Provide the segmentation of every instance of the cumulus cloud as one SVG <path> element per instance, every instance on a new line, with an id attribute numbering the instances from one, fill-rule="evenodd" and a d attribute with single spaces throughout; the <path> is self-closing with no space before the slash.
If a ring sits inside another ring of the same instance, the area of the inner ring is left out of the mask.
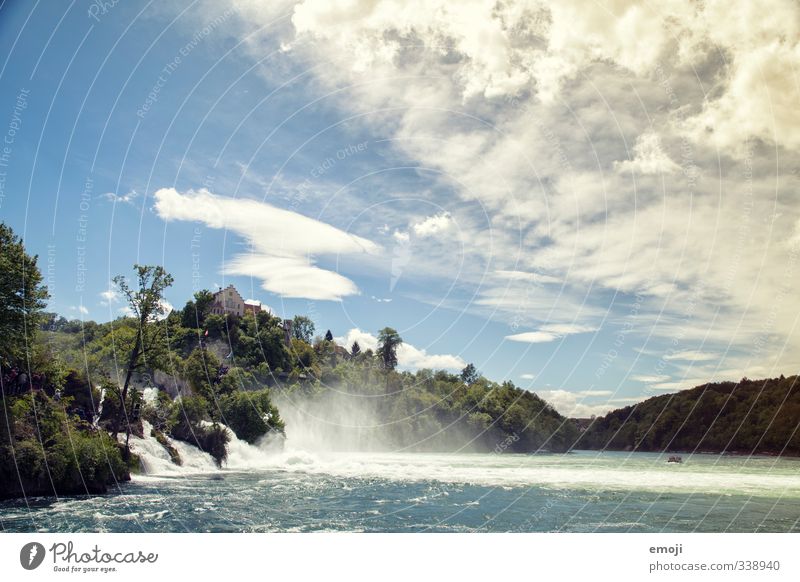
<path id="1" fill-rule="evenodd" d="M 99 294 L 101 299 L 100 304 L 106 306 L 119 302 L 121 300 L 121 296 L 118 290 L 110 286 L 108 290 L 104 291 Z"/>
<path id="2" fill-rule="evenodd" d="M 593 415 L 600 416 L 618 407 L 609 400 L 602 402 L 586 402 L 595 398 L 608 396 L 613 393 L 609 391 L 569 391 L 561 389 L 555 390 L 536 390 L 537 394 L 550 404 L 562 415 L 573 418 L 585 418 Z"/>
<path id="3" fill-rule="evenodd" d="M 339 300 L 343 297 L 358 293 L 358 288 L 352 280 L 336 272 L 315 265 L 316 257 L 327 255 L 350 255 L 377 254 L 380 249 L 375 243 L 301 214 L 253 200 L 226 198 L 203 190 L 181 193 L 172 188 L 162 188 L 155 193 L 155 211 L 164 220 L 200 221 L 212 228 L 230 230 L 244 238 L 253 250 L 236 256 L 224 266 L 226 274 L 251 276 L 261 280 L 264 289 L 282 296 L 320 300 Z"/>
<path id="4" fill-rule="evenodd" d="M 459 370 L 465 367 L 466 363 L 460 356 L 448 354 L 429 354 L 426 350 L 417 348 L 413 345 L 404 343 L 398 349 L 398 363 L 400 367 L 412 369 L 412 370 L 424 368 L 454 370 Z"/>
<path id="5" fill-rule="evenodd" d="M 452 370 L 459 370 L 465 367 L 466 363 L 460 356 L 448 354 L 430 354 L 424 349 L 419 348 L 407 343 L 402 343 L 397 350 L 398 366 L 403 369 L 414 370 L 425 368 Z M 356 340 L 363 351 L 369 349 L 376 350 L 378 346 L 378 338 L 370 333 L 353 327 L 343 336 L 334 338 L 336 343 L 349 348 Z"/>
<path id="6" fill-rule="evenodd" d="M 616 163 L 615 166 L 619 172 L 623 173 L 627 172 L 631 172 L 635 174 L 656 174 L 669 173 L 678 171 L 681 168 L 664 152 L 657 134 L 650 132 L 639 136 L 634 147 L 634 155 L 633 159 Z"/>
<path id="7" fill-rule="evenodd" d="M 696 139 L 710 140 L 716 147 L 744 152 L 744 143 L 751 137 L 796 150 L 800 147 L 800 112 L 797 107 L 800 69 L 800 5 L 791 0 L 778 0 L 748 3 L 731 12 L 727 3 L 717 0 L 707 3 L 695 28 L 702 27 L 695 35 L 701 37 L 705 33 L 708 40 L 729 55 L 730 62 L 723 77 L 724 89 L 717 98 L 707 100 L 702 112 L 688 120 L 687 126 Z"/>
<path id="8" fill-rule="evenodd" d="M 453 224 L 453 220 L 448 212 L 443 212 L 436 215 L 428 217 L 422 221 L 412 225 L 412 230 L 418 237 L 423 238 L 434 236 L 450 229 Z"/>
<path id="9" fill-rule="evenodd" d="M 783 169 L 800 167 L 799 53 L 800 7 L 793 0 L 771 0 L 736 7 L 720 0 L 652 2 L 490 2 L 329 0 L 305 0 L 281 6 L 292 16 L 282 55 L 325 67 L 308 67 L 333 103 L 389 136 L 399 158 L 415 161 L 441 177 L 436 181 L 484 222 L 457 221 L 463 245 L 463 266 L 451 253 L 415 255 L 415 271 L 447 277 L 458 267 L 459 284 L 476 290 L 468 309 L 520 322 L 527 331 L 508 338 L 513 341 L 550 342 L 568 333 L 535 326 L 536 321 L 598 321 L 608 313 L 612 322 L 628 315 L 632 301 L 636 306 L 636 333 L 661 341 L 702 341 L 709 351 L 729 359 L 757 345 L 784 347 L 763 369 L 796 369 L 800 337 L 788 273 L 796 273 L 791 246 L 800 240 L 797 179 Z M 273 8 L 246 1 L 240 12 L 248 22 L 263 26 L 277 14 Z M 394 238 L 399 245 L 417 235 L 413 219 Z M 264 37 L 246 38 L 258 58 L 265 56 Z M 353 291 L 351 280 L 329 282 L 341 297 Z M 712 362 L 708 359 L 675 358 L 672 364 Z M 756 357 L 767 361 L 773 351 L 766 347 Z M 287 255 L 305 260 L 306 252 Z"/>

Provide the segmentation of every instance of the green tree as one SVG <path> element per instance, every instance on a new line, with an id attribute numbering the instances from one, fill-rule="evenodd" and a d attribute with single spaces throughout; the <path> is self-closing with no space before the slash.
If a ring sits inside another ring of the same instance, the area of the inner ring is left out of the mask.
<path id="1" fill-rule="evenodd" d="M 361 352 L 360 344 L 356 341 L 354 341 L 351 347 L 351 355 L 354 357 L 358 356 Z"/>
<path id="2" fill-rule="evenodd" d="M 388 370 L 394 370 L 398 364 L 397 354 L 397 350 L 403 341 L 397 331 L 389 327 L 385 327 L 379 331 L 378 340 L 378 348 L 377 353 L 381 360 L 384 368 Z"/>
<path id="3" fill-rule="evenodd" d="M 480 373 L 472 363 L 470 363 L 460 372 L 460 377 L 463 382 L 468 385 L 474 384 L 480 377 Z"/>
<path id="4" fill-rule="evenodd" d="M 315 326 L 312 320 L 305 316 L 298 316 L 300 315 L 294 317 L 292 325 L 292 333 L 294 338 L 310 344 L 314 335 L 315 330 Z"/>
<path id="5" fill-rule="evenodd" d="M 129 455 L 130 422 L 127 416 L 126 403 L 131 380 L 134 373 L 149 361 L 154 363 L 166 347 L 162 332 L 157 324 L 158 319 L 165 314 L 163 291 L 173 283 L 173 277 L 160 266 L 141 265 L 135 264 L 136 280 L 132 288 L 122 274 L 114 277 L 113 282 L 127 300 L 137 325 L 135 337 L 125 367 L 125 379 L 120 395 L 120 411 L 115 422 L 113 433 L 117 435 L 123 415 L 126 417 L 126 437 L 125 454 Z"/>
<path id="6" fill-rule="evenodd" d="M 332 342 L 334 339 L 332 332 L 329 330 L 327 330 L 327 331 L 324 337 L 325 337 L 325 341 Z"/>
<path id="7" fill-rule="evenodd" d="M 23 243 L 8 226 L 0 222 L 0 366 L 22 361 L 32 344 L 46 300 L 49 296 L 46 288 L 42 283 L 42 276 L 37 265 L 37 256 L 28 255 L 25 251 Z"/>
<path id="8" fill-rule="evenodd" d="M 210 290 L 203 289 L 194 294 L 194 299 L 187 302 L 181 314 L 181 326 L 194 329 L 203 329 L 206 318 L 210 315 L 214 300 L 214 295 Z"/>
<path id="9" fill-rule="evenodd" d="M 184 363 L 183 377 L 189 382 L 194 392 L 210 402 L 215 402 L 220 392 L 221 382 L 227 370 L 220 362 L 213 352 L 203 349 L 195 348 Z"/>
<path id="10" fill-rule="evenodd" d="M 236 391 L 220 399 L 220 410 L 223 422 L 241 439 L 252 444 L 268 432 L 273 430 L 282 434 L 284 433 L 284 426 L 277 409 L 271 402 L 268 388 L 257 391 Z"/>

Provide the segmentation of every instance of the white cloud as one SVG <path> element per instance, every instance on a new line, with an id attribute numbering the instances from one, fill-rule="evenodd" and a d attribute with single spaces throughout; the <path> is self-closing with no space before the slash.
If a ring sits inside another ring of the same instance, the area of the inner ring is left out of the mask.
<path id="1" fill-rule="evenodd" d="M 556 334 L 545 332 L 525 332 L 506 336 L 505 339 L 516 342 L 527 343 L 545 343 L 553 341 L 560 337 Z"/>
<path id="2" fill-rule="evenodd" d="M 670 376 L 664 375 L 631 375 L 631 380 L 644 383 L 651 384 L 662 382 L 670 379 Z"/>
<path id="3" fill-rule="evenodd" d="M 539 331 L 523 332 L 506 336 L 505 339 L 516 342 L 529 343 L 544 343 L 553 341 L 569 335 L 592 332 L 598 329 L 595 327 L 586 325 L 570 324 L 548 324 L 540 327 Z"/>
<path id="4" fill-rule="evenodd" d="M 264 289 L 282 296 L 320 300 L 339 300 L 343 297 L 358 293 L 358 288 L 350 279 L 338 273 L 314 265 L 315 257 L 325 255 L 345 255 L 376 254 L 381 249 L 375 243 L 301 214 L 252 200 L 227 198 L 214 195 L 206 190 L 192 191 L 182 194 L 171 188 L 162 188 L 155 193 L 155 211 L 164 220 L 201 221 L 211 228 L 231 230 L 246 239 L 253 251 L 237 255 L 223 268 L 226 274 L 252 276 L 261 280 Z"/>
<path id="5" fill-rule="evenodd" d="M 526 380 L 532 380 L 536 378 L 536 375 L 534 374 L 528 373 L 524 373 L 520 375 L 520 378 Z"/>
<path id="6" fill-rule="evenodd" d="M 410 241 L 410 235 L 408 232 L 404 231 L 395 230 L 392 235 L 393 239 L 397 244 L 404 245 L 408 244 Z"/>
<path id="7" fill-rule="evenodd" d="M 707 378 L 696 378 L 670 382 L 662 382 L 649 385 L 647 390 L 656 391 L 675 392 L 690 389 L 708 382 Z"/>
<path id="8" fill-rule="evenodd" d="M 672 361 L 676 360 L 694 362 L 701 362 L 719 360 L 720 358 L 719 354 L 703 352 L 694 350 L 685 350 L 664 355 L 664 359 L 668 361 Z"/>
<path id="9" fill-rule="evenodd" d="M 785 168 L 800 168 L 800 111 L 798 107 L 799 5 L 791 0 L 751 3 L 733 10 L 720 0 L 592 3 L 567 0 L 537 4 L 519 1 L 454 3 L 443 0 L 372 1 L 305 0 L 285 9 L 293 14 L 285 55 L 318 72 L 317 82 L 346 113 L 364 113 L 377 132 L 389 135 L 399 157 L 425 165 L 458 197 L 464 268 L 450 254 L 414 256 L 415 272 L 458 278 L 459 285 L 476 288 L 476 299 L 466 307 L 492 317 L 512 319 L 531 331 L 514 341 L 552 341 L 564 335 L 535 326 L 536 321 L 598 321 L 605 315 L 627 317 L 630 296 L 636 297 L 636 333 L 660 341 L 699 341 L 722 359 L 762 344 L 759 359 L 776 356 L 766 369 L 784 371 L 799 366 L 800 335 L 788 272 L 796 272 L 789 245 L 800 239 L 800 201 L 796 180 Z M 274 8 L 248 1 L 241 15 L 258 27 L 276 15 Z M 257 59 L 268 53 L 260 42 L 254 36 L 247 39 Z M 485 221 L 463 222 L 466 205 Z M 674 359 L 674 363 L 713 361 L 709 359 Z M 547 273 L 545 280 L 525 273 Z"/>
<path id="10" fill-rule="evenodd" d="M 79 306 L 70 306 L 71 311 L 76 311 L 82 315 L 88 315 L 89 311 L 86 307 L 82 305 L 77 305 Z"/>
<path id="11" fill-rule="evenodd" d="M 352 345 L 354 341 L 357 341 L 362 351 L 371 350 L 376 351 L 378 343 L 377 337 L 370 333 L 357 328 L 353 328 L 349 330 L 345 336 L 339 336 L 334 338 L 334 341 L 338 344 L 348 348 Z"/>
<path id="12" fill-rule="evenodd" d="M 100 303 L 101 305 L 106 306 L 119 302 L 121 298 L 120 292 L 114 287 L 109 287 L 109 289 L 100 293 L 101 300 Z"/>
<path id="13" fill-rule="evenodd" d="M 639 136 L 634 147 L 634 155 L 633 159 L 615 163 L 616 169 L 621 173 L 631 172 L 635 174 L 658 174 L 678 172 L 681 168 L 664 152 L 657 134 L 652 131 Z"/>
<path id="14" fill-rule="evenodd" d="M 460 370 L 466 366 L 466 362 L 459 356 L 448 354 L 429 354 L 425 349 L 421 349 L 407 343 L 402 343 L 397 350 L 398 366 L 404 369 L 415 370 L 424 368 L 454 370 Z M 378 338 L 372 334 L 356 328 L 352 328 L 343 336 L 334 338 L 336 343 L 349 348 L 357 340 L 363 352 L 368 349 L 375 351 L 378 346 Z"/>
<path id="15" fill-rule="evenodd" d="M 398 349 L 398 366 L 414 370 L 424 368 L 454 370 L 458 370 L 462 369 L 466 366 L 466 362 L 460 357 L 456 355 L 446 354 L 429 354 L 426 350 L 417 348 L 410 344 L 403 343 Z"/>
<path id="16" fill-rule="evenodd" d="M 139 197 L 139 195 L 134 189 L 124 194 L 120 195 L 113 192 L 108 192 L 101 195 L 104 198 L 115 203 L 117 203 L 133 205 L 135 199 Z"/>
<path id="17" fill-rule="evenodd" d="M 800 112 L 797 107 L 799 86 L 797 77 L 800 70 L 800 6 L 792 0 L 777 0 L 747 3 L 731 12 L 729 3 L 718 0 L 707 2 L 699 20 L 694 25 L 696 36 L 702 39 L 705 34 L 710 45 L 727 52 L 729 62 L 722 80 L 723 86 L 717 97 L 707 101 L 701 113 L 687 121 L 687 126 L 697 140 L 708 140 L 717 147 L 745 153 L 744 142 L 751 137 L 797 150 L 800 145 Z M 701 50 L 695 49 L 695 54 L 703 55 Z"/>
<path id="18" fill-rule="evenodd" d="M 428 217 L 422 221 L 412 225 L 412 229 L 417 236 L 421 238 L 431 237 L 448 230 L 453 226 L 453 220 L 448 212 L 443 212 L 436 215 Z"/>
<path id="19" fill-rule="evenodd" d="M 515 270 L 498 270 L 494 272 L 497 277 L 514 281 L 525 281 L 533 283 L 535 285 L 541 284 L 558 283 L 563 282 L 559 279 L 552 276 L 540 273 Z"/>
<path id="20" fill-rule="evenodd" d="M 562 415 L 573 418 L 584 418 L 593 415 L 602 416 L 616 407 L 607 402 L 587 404 L 584 400 L 592 396 L 575 392 L 558 389 L 559 390 L 536 390 L 535 392 L 542 398 L 550 404 Z"/>

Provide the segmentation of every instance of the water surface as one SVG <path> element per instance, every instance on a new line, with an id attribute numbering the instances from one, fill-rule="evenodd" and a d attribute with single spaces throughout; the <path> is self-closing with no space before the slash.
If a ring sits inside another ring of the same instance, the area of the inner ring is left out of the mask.
<path id="1" fill-rule="evenodd" d="M 666 456 L 646 453 L 584 452 L 556 455 L 367 453 L 312 454 L 300 451 L 266 455 L 242 448 L 231 450 L 231 468 L 216 472 L 208 460 L 194 459 L 184 469 L 152 462 L 151 471 L 164 474 L 137 477 L 116 487 L 112 495 L 77 498 L 16 500 L 0 504 L 0 524 L 5 531 L 94 532 L 285 532 L 289 531 L 444 532 L 495 531 L 546 532 L 800 532 L 800 459 L 706 455 L 684 455 L 682 464 L 666 463 Z"/>

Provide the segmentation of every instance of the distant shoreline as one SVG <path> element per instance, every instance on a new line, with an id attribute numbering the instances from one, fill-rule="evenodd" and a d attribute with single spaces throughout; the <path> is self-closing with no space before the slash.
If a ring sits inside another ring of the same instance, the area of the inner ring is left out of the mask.
<path id="1" fill-rule="evenodd" d="M 750 452 L 736 451 L 722 451 L 700 450 L 696 451 L 678 450 L 645 450 L 639 449 L 633 450 L 618 448 L 591 449 L 587 448 L 576 448 L 571 451 L 576 452 L 582 451 L 589 452 L 609 452 L 632 453 L 649 453 L 667 455 L 709 455 L 720 456 L 743 457 L 759 457 L 782 458 L 789 458 L 800 459 L 800 454 L 792 452 L 781 453 L 769 451 Z"/>

